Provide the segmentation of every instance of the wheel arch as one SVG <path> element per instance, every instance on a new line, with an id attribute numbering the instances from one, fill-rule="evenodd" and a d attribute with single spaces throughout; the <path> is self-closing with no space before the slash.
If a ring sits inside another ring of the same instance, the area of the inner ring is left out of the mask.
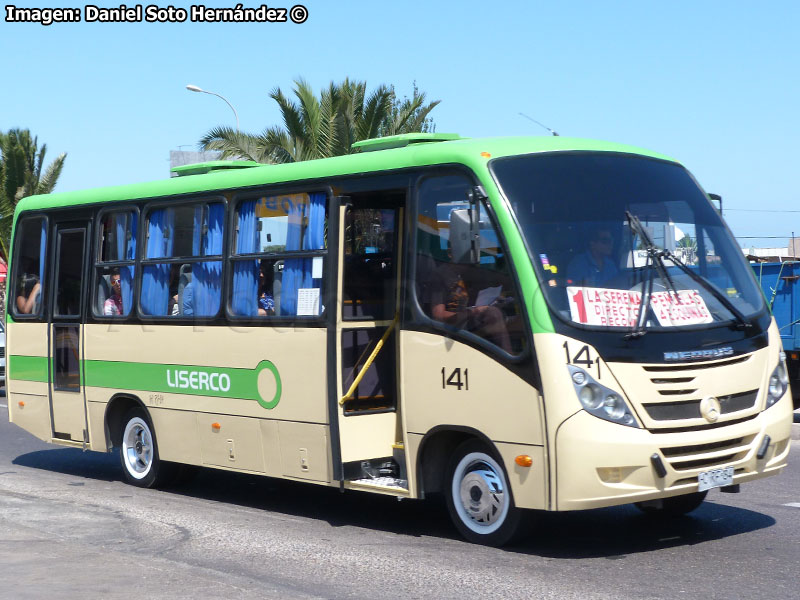
<path id="1" fill-rule="evenodd" d="M 443 491 L 443 482 L 450 458 L 457 447 L 470 439 L 476 439 L 482 442 L 493 455 L 499 460 L 500 456 L 493 442 L 483 433 L 475 428 L 456 425 L 440 425 L 431 429 L 424 435 L 419 447 L 416 462 L 416 472 L 418 484 L 418 494 L 420 498 L 424 498 L 426 493 L 438 493 Z"/>
<path id="2" fill-rule="evenodd" d="M 104 424 L 107 450 L 110 451 L 115 447 L 121 446 L 122 422 L 123 418 L 126 413 L 133 408 L 137 407 L 143 410 L 152 424 L 148 410 L 144 402 L 134 394 L 124 393 L 117 393 L 112 396 L 106 407 L 104 419 Z"/>

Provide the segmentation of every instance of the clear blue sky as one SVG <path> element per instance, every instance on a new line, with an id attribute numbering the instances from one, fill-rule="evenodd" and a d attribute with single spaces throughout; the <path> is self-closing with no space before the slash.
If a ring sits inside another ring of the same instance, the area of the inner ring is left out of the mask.
<path id="1" fill-rule="evenodd" d="M 437 130 L 471 137 L 547 133 L 517 113 L 525 113 L 565 135 L 617 141 L 650 148 L 682 160 L 706 189 L 723 195 L 728 221 L 736 236 L 781 236 L 777 239 L 741 240 L 743 245 L 783 245 L 793 229 L 800 235 L 800 209 L 795 148 L 800 137 L 800 45 L 797 41 L 800 5 L 797 1 L 752 2 L 728 1 L 441 2 L 409 0 L 401 2 L 303 0 L 310 16 L 304 24 L 93 23 L 40 25 L 0 22 L 3 90 L 0 94 L 0 129 L 28 128 L 48 145 L 48 156 L 69 153 L 58 191 L 167 178 L 170 149 L 195 149 L 198 139 L 214 125 L 234 125 L 232 111 L 218 98 L 185 90 L 190 83 L 225 95 L 238 110 L 242 130 L 255 133 L 281 120 L 268 92 L 277 85 L 289 93 L 294 79 L 303 76 L 316 89 L 347 77 L 366 80 L 371 87 L 394 83 L 400 95 L 411 94 L 413 81 L 431 98 L 443 101 L 432 113 Z M 213 0 L 205 6 L 233 8 L 237 3 Z M 17 2 L 16 7 L 44 7 L 56 4 Z M 290 8 L 294 3 L 278 1 L 270 6 Z M 85 2 L 57 4 L 84 9 Z"/>

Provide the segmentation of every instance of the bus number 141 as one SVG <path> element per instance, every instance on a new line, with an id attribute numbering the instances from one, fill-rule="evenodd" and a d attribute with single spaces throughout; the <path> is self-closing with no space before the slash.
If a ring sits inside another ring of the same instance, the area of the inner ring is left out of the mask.
<path id="1" fill-rule="evenodd" d="M 463 379 L 462 376 L 462 368 L 455 368 L 448 376 L 445 367 L 442 367 L 441 371 L 442 377 L 442 388 L 447 390 L 447 386 L 454 386 L 460 391 L 469 389 L 468 373 L 468 369 L 463 369 Z"/>

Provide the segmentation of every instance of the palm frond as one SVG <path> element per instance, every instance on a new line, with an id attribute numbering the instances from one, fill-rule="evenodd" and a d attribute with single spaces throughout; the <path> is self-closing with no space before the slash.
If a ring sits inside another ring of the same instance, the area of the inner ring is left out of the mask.
<path id="1" fill-rule="evenodd" d="M 47 168 L 44 174 L 38 182 L 35 192 L 37 194 L 46 194 L 52 192 L 62 171 L 66 157 L 66 153 L 61 153 Z"/>
<path id="2" fill-rule="evenodd" d="M 357 129 L 357 141 L 373 138 L 378 136 L 380 127 L 385 120 L 391 108 L 391 93 L 389 89 L 384 86 L 380 86 L 369 98 L 365 103 L 362 117 Z"/>
<path id="3" fill-rule="evenodd" d="M 207 151 L 220 151 L 222 159 L 244 159 L 264 163 L 270 162 L 269 157 L 262 154 L 258 149 L 257 137 L 235 130 L 227 126 L 219 126 L 206 133 L 199 143 L 201 149 Z"/>

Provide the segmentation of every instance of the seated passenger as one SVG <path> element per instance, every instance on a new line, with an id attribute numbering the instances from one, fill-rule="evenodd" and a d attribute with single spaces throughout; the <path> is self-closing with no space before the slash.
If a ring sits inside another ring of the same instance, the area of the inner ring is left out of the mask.
<path id="1" fill-rule="evenodd" d="M 594 230 L 590 237 L 587 250 L 573 259 L 567 269 L 566 275 L 568 285 L 591 287 L 600 287 L 618 275 L 619 271 L 611 259 L 614 241 L 611 232 L 607 229 L 601 229 Z"/>
<path id="2" fill-rule="evenodd" d="M 259 316 L 270 316 L 275 314 L 275 307 L 273 295 L 269 287 L 269 278 L 266 276 L 265 271 L 266 265 L 262 265 L 259 271 L 258 313 Z"/>
<path id="3" fill-rule="evenodd" d="M 40 292 L 41 288 L 38 276 L 31 274 L 25 274 L 20 277 L 18 288 L 19 293 L 16 299 L 16 304 L 18 312 L 22 314 L 32 314 L 38 309 L 40 298 Z"/>
<path id="4" fill-rule="evenodd" d="M 430 288 L 430 296 L 431 316 L 438 321 L 458 327 L 462 327 L 471 332 L 492 342 L 508 353 L 512 351 L 503 311 L 495 304 L 501 300 L 498 294 L 486 305 L 470 305 L 470 294 L 460 270 L 475 268 L 468 265 L 449 263 L 442 263 L 433 271 Z"/>
<path id="5" fill-rule="evenodd" d="M 111 294 L 105 301 L 103 307 L 103 314 L 106 316 L 114 316 L 123 315 L 123 309 L 121 293 L 121 277 L 119 271 L 115 270 L 110 274 Z"/>

